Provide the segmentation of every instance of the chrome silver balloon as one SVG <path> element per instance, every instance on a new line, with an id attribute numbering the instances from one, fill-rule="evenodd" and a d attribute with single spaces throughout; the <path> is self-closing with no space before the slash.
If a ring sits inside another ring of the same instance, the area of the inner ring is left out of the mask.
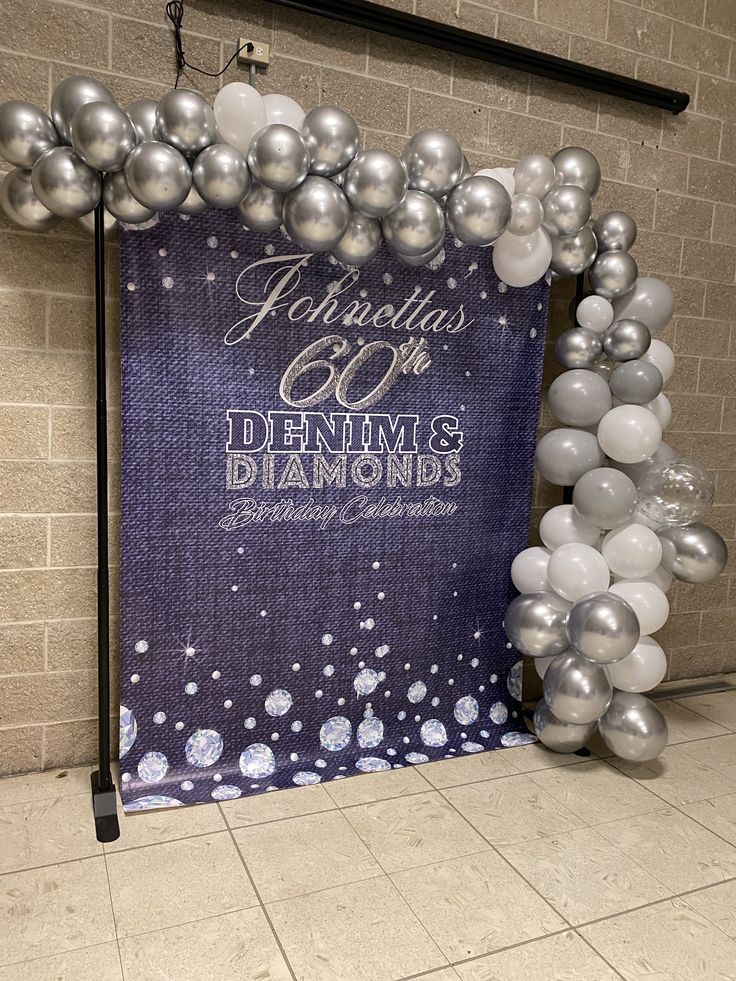
<path id="1" fill-rule="evenodd" d="M 549 268 L 559 276 L 571 276 L 578 275 L 591 266 L 595 260 L 597 252 L 596 238 L 589 225 L 585 225 L 578 233 L 568 236 L 552 236 L 552 257 Z"/>
<path id="2" fill-rule="evenodd" d="M 577 234 L 586 224 L 590 218 L 592 206 L 588 192 L 576 185 L 566 184 L 553 187 L 542 200 L 543 212 L 543 223 L 546 230 L 553 236 L 567 236 Z"/>
<path id="3" fill-rule="evenodd" d="M 332 251 L 332 255 L 347 266 L 363 266 L 374 257 L 380 247 L 382 236 L 380 223 L 377 219 L 352 211 L 347 229 L 336 246 Z"/>
<path id="4" fill-rule="evenodd" d="M 344 173 L 343 188 L 347 198 L 353 208 L 371 217 L 382 218 L 396 210 L 405 198 L 408 187 L 408 177 L 405 165 L 398 157 L 386 150 L 373 149 L 360 152 L 349 165 Z"/>
<path id="5" fill-rule="evenodd" d="M 104 175 L 102 193 L 104 203 L 108 212 L 120 221 L 127 224 L 140 224 L 149 220 L 154 216 L 155 211 L 144 206 L 133 197 L 128 188 L 123 170 Z"/>
<path id="6" fill-rule="evenodd" d="M 383 234 L 388 244 L 396 251 L 408 255 L 420 255 L 430 251 L 443 241 L 445 232 L 445 217 L 441 206 L 429 195 L 419 190 L 409 190 L 400 206 L 382 220 Z"/>
<path id="7" fill-rule="evenodd" d="M 290 237 L 302 247 L 313 252 L 333 251 L 347 230 L 350 218 L 350 208 L 346 199 L 340 188 L 332 181 L 323 177 L 309 175 L 300 186 L 286 194 L 283 211 L 284 225 Z"/>
<path id="8" fill-rule="evenodd" d="M 432 249 L 425 253 L 418 255 L 408 255 L 398 252 L 389 246 L 388 248 L 392 255 L 403 265 L 413 267 L 419 267 L 428 265 L 440 256 L 440 262 L 444 261 L 444 240 L 440 240 Z"/>
<path id="9" fill-rule="evenodd" d="M 680 580 L 690 583 L 704 583 L 712 581 L 722 573 L 728 561 L 728 551 L 725 541 L 714 529 L 700 522 L 694 522 L 686 525 L 661 528 L 656 532 L 662 545 L 662 566 Z"/>
<path id="10" fill-rule="evenodd" d="M 108 172 L 121 170 L 129 153 L 137 143 L 135 128 L 126 113 L 116 105 L 106 102 L 98 101 L 86 103 L 77 110 L 71 122 L 71 138 L 73 148 L 89 166 L 99 171 Z"/>
<path id="11" fill-rule="evenodd" d="M 564 331 L 558 338 L 555 344 L 555 351 L 559 362 L 567 368 L 591 368 L 602 353 L 602 344 L 600 335 L 586 328 L 575 327 Z"/>
<path id="12" fill-rule="evenodd" d="M 32 186 L 30 171 L 17 168 L 4 176 L 0 188 L 0 205 L 7 216 L 15 225 L 27 231 L 44 232 L 60 223 L 61 218 L 48 209 L 38 198 Z"/>
<path id="13" fill-rule="evenodd" d="M 252 181 L 249 191 L 238 206 L 238 214 L 241 221 L 246 227 L 254 231 L 271 231 L 280 227 L 283 220 L 283 208 L 285 195 Z"/>
<path id="14" fill-rule="evenodd" d="M 500 183 L 490 178 L 482 176 L 473 176 L 466 179 L 452 190 L 446 203 L 446 216 L 448 227 L 459 240 L 467 244 L 483 246 L 491 244 L 504 232 L 511 218 L 512 204 L 510 196 Z M 535 202 L 539 208 L 539 202 L 535 199 L 529 199 Z"/>
<path id="15" fill-rule="evenodd" d="M 618 362 L 623 362 L 641 358 L 649 348 L 651 343 L 651 334 L 648 328 L 641 321 L 624 318 L 613 322 L 603 335 L 602 341 L 604 351 L 609 357 Z"/>
<path id="16" fill-rule="evenodd" d="M 70 76 L 60 82 L 54 89 L 51 99 L 51 116 L 61 141 L 67 145 L 71 144 L 71 123 L 75 113 L 83 104 L 100 101 L 115 104 L 115 100 L 109 89 L 103 84 L 95 79 L 83 76 Z"/>
<path id="17" fill-rule="evenodd" d="M 632 652 L 639 640 L 640 634 L 639 621 L 632 607 L 621 597 L 609 592 L 596 592 L 583 597 L 572 606 L 566 625 L 567 636 L 571 647 L 586 659 L 601 664 L 613 663 L 622 659 Z"/>
<path id="18" fill-rule="evenodd" d="M 581 725 L 563 721 L 554 715 L 546 702 L 542 698 L 537 705 L 534 714 L 533 721 L 535 733 L 545 747 L 555 752 L 567 754 L 574 753 L 583 748 L 596 731 L 596 721 Z"/>
<path id="19" fill-rule="evenodd" d="M 619 364 L 613 372 L 610 383 L 611 391 L 614 397 L 627 404 L 645 405 L 657 397 L 662 390 L 664 384 L 662 375 L 658 368 L 649 362 L 639 359 L 635 359 Z"/>
<path id="20" fill-rule="evenodd" d="M 193 183 L 185 199 L 176 209 L 177 213 L 191 216 L 204 212 L 208 207 L 207 203 L 200 195 Z"/>
<path id="21" fill-rule="evenodd" d="M 184 202 L 192 186 L 191 170 L 184 156 L 175 148 L 167 143 L 151 141 L 138 144 L 130 153 L 124 167 L 125 178 L 129 189 L 135 198 L 145 207 L 155 211 L 174 211 Z"/>
<path id="22" fill-rule="evenodd" d="M 528 235 L 533 233 L 541 226 L 543 218 L 543 208 L 539 199 L 535 195 L 523 193 L 515 193 L 511 200 L 511 218 L 508 224 L 508 231 L 513 234 L 520 235 Z"/>
<path id="23" fill-rule="evenodd" d="M 161 141 L 173 147 L 185 156 L 193 157 L 217 140 L 217 135 L 214 111 L 205 98 L 197 92 L 184 89 L 173 89 L 164 95 L 158 103 L 155 116 L 157 132 Z"/>
<path id="24" fill-rule="evenodd" d="M 402 159 L 407 169 L 410 189 L 422 191 L 435 198 L 441 198 L 447 195 L 460 180 L 463 170 L 463 151 L 457 140 L 451 133 L 438 129 L 424 129 L 413 135 L 406 145 L 402 153 Z"/>
<path id="25" fill-rule="evenodd" d="M 547 668 L 543 681 L 544 699 L 553 715 L 562 721 L 578 725 L 586 725 L 596 721 L 603 715 L 610 704 L 613 692 L 610 681 L 602 666 L 591 661 L 574 651 L 568 650 L 558 655 Z"/>
<path id="26" fill-rule="evenodd" d="M 160 136 L 156 124 L 156 111 L 158 104 L 154 99 L 141 99 L 130 103 L 125 110 L 136 132 L 137 142 L 154 141 L 160 141 Z"/>
<path id="27" fill-rule="evenodd" d="M 19 100 L 12 100 L 0 104 L 0 156 L 15 167 L 30 169 L 42 153 L 59 144 L 59 136 L 50 118 L 32 103 Z"/>
<path id="28" fill-rule="evenodd" d="M 301 132 L 308 150 L 309 161 L 308 165 L 309 173 L 325 177 L 334 175 L 345 169 L 358 152 L 360 140 L 358 127 L 354 119 L 346 111 L 334 106 L 321 106 L 308 113 L 302 123 Z"/>
<path id="29" fill-rule="evenodd" d="M 636 262 L 628 253 L 621 251 L 612 251 L 599 254 L 589 271 L 589 280 L 596 293 L 608 299 L 621 296 L 633 288 L 637 280 L 638 270 Z"/>
<path id="30" fill-rule="evenodd" d="M 33 189 L 42 204 L 55 214 L 65 218 L 74 218 L 79 217 L 93 210 L 101 196 L 101 182 L 100 175 L 86 164 L 70 146 L 58 146 L 46 151 L 34 164 L 31 177 Z"/>
<path id="31" fill-rule="evenodd" d="M 556 152 L 552 158 L 558 181 L 564 185 L 573 185 L 584 189 L 591 198 L 597 193 L 601 180 L 601 168 L 595 156 L 586 149 L 578 147 L 566 147 Z"/>
<path id="32" fill-rule="evenodd" d="M 193 184 L 205 203 L 215 208 L 226 209 L 236 207 L 246 194 L 250 186 L 250 173 L 244 156 L 235 148 L 225 143 L 218 143 L 205 148 L 197 157 L 192 167 Z"/>
<path id="33" fill-rule="evenodd" d="M 273 190 L 285 193 L 299 186 L 307 175 L 310 159 L 308 147 L 301 135 L 291 127 L 283 124 L 272 124 L 258 131 L 251 141 L 247 156 L 248 167 L 255 181 Z"/>
<path id="34" fill-rule="evenodd" d="M 581 429 L 565 428 L 554 429 L 542 436 L 537 445 L 535 455 L 535 466 L 544 479 L 558 486 L 569 486 L 574 484 L 589 470 L 602 467 L 605 457 L 594 434 Z"/>
<path id="35" fill-rule="evenodd" d="M 518 162 L 513 171 L 516 193 L 529 194 L 541 200 L 554 185 L 556 177 L 555 166 L 547 156 L 540 154 L 531 154 Z"/>
<path id="36" fill-rule="evenodd" d="M 573 492 L 573 506 L 579 515 L 597 527 L 609 530 L 630 520 L 637 506 L 637 492 L 635 483 L 621 470 L 599 465 L 580 476 L 575 485 Z"/>
<path id="37" fill-rule="evenodd" d="M 644 516 L 654 522 L 656 526 L 689 524 L 699 519 L 714 502 L 715 487 L 713 477 L 700 465 L 691 461 L 676 458 L 673 450 L 670 458 L 648 461 L 638 480 L 639 509 Z"/>
<path id="38" fill-rule="evenodd" d="M 520 594 L 508 606 L 504 619 L 504 627 L 509 640 L 518 651 L 533 657 L 546 657 L 558 654 L 568 647 L 565 626 L 570 604 L 551 591 Z"/>
<path id="39" fill-rule="evenodd" d="M 637 233 L 637 226 L 633 218 L 625 212 L 617 211 L 612 211 L 601 216 L 595 220 L 593 227 L 598 243 L 598 252 L 617 251 L 630 251 L 636 241 Z"/>
<path id="40" fill-rule="evenodd" d="M 652 701 L 642 694 L 619 691 L 615 691 L 610 706 L 598 724 L 599 733 L 608 747 L 616 756 L 631 762 L 644 762 L 654 759 L 664 751 L 668 738 L 668 727 L 665 718 Z"/>

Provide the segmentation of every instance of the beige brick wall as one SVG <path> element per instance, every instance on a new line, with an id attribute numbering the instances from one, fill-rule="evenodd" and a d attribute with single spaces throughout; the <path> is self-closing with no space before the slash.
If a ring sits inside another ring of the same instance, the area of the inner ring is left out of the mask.
<path id="1" fill-rule="evenodd" d="M 630 209 L 640 226 L 636 255 L 641 269 L 664 277 L 678 293 L 678 316 L 663 336 L 678 354 L 678 368 L 668 387 L 675 411 L 670 442 L 717 472 L 717 503 L 711 521 L 736 548 L 736 340 L 731 326 L 736 297 L 736 4 L 731 0 L 391 0 L 391 6 L 690 92 L 692 109 L 678 117 L 309 17 L 257 0 L 188 0 L 184 41 L 188 59 L 210 70 L 226 63 L 238 36 L 251 32 L 273 44 L 273 61 L 260 89 L 288 93 L 307 107 L 335 101 L 357 115 L 368 144 L 400 149 L 409 133 L 423 126 L 443 126 L 459 134 L 473 165 L 507 164 L 526 152 L 580 142 L 600 156 L 605 179 L 596 207 Z M 94 503 L 92 247 L 88 236 L 70 223 L 43 238 L 14 230 L 3 217 L 0 221 L 0 676 L 0 773 L 82 762 L 94 754 Z M 0 99 L 25 98 L 47 107 L 51 87 L 66 74 L 86 72 L 104 79 L 121 102 L 165 92 L 173 80 L 172 47 L 161 0 L 32 1 L 0 0 Z M 673 615 L 660 637 L 669 652 L 670 678 L 693 677 L 736 667 L 736 568 L 709 586 L 673 589 Z M 116 303 L 110 298 L 112 501 L 116 504 L 118 407 Z M 565 327 L 569 288 L 554 291 L 551 335 Z M 535 488 L 535 516 L 559 498 L 549 487 Z M 218 83 L 196 75 L 188 81 L 212 96 Z M 115 297 L 115 248 L 111 247 L 110 294 Z M 548 356 L 548 382 L 556 369 Z M 226 80 L 243 76 L 233 67 Z"/>

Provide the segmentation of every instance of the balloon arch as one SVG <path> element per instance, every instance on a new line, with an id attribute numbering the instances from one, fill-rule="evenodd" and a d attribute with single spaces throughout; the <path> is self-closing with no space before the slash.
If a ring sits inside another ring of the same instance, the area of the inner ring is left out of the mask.
<path id="1" fill-rule="evenodd" d="M 542 547 L 525 548 L 512 563 L 511 577 L 520 594 L 509 606 L 504 625 L 513 647 L 534 658 L 545 692 L 534 714 L 535 733 L 548 748 L 567 753 L 581 749 L 597 729 L 611 752 L 634 762 L 655 758 L 666 746 L 668 726 L 653 702 L 642 694 L 664 679 L 667 658 L 652 635 L 663 627 L 670 611 L 666 593 L 674 578 L 691 583 L 709 582 L 724 569 L 728 553 L 722 537 L 699 520 L 714 498 L 713 478 L 697 464 L 678 459 L 662 437 L 672 412 L 662 386 L 674 370 L 674 354 L 656 335 L 672 318 L 675 297 L 667 283 L 639 275 L 630 253 L 638 232 L 632 216 L 614 210 L 591 221 L 592 202 L 601 181 L 600 165 L 590 151 L 572 146 L 551 157 L 532 153 L 512 167 L 472 171 L 455 136 L 437 129 L 422 130 L 409 139 L 401 157 L 380 149 L 359 150 L 359 129 L 349 114 L 336 107 L 318 107 L 307 114 L 288 96 L 265 95 L 240 81 L 223 86 L 211 105 L 198 93 L 174 88 L 158 102 L 143 99 L 121 109 L 103 83 L 76 75 L 59 83 L 51 98 L 51 118 L 29 102 L 11 101 L 0 105 L 0 155 L 14 167 L 0 187 L 0 203 L 11 221 L 27 231 L 46 231 L 68 217 L 86 222 L 102 198 L 108 224 L 148 226 L 159 212 L 197 213 L 208 207 L 237 210 L 244 228 L 263 231 L 281 228 L 305 250 L 330 253 L 337 262 L 356 268 L 374 258 L 382 241 L 403 264 L 441 266 L 447 228 L 460 245 L 494 246 L 489 256 L 498 278 L 511 287 L 526 287 L 544 276 L 575 276 L 587 271 L 592 292 L 576 306 L 576 325 L 560 336 L 555 353 L 566 370 L 549 387 L 549 406 L 562 426 L 544 434 L 537 447 L 536 466 L 543 479 L 572 489 L 572 502 L 551 508 L 541 520 Z"/>

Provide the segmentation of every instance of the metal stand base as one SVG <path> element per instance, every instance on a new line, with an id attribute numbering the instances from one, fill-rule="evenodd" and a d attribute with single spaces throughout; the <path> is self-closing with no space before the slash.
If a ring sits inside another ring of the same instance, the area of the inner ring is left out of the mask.
<path id="1" fill-rule="evenodd" d="M 92 771 L 91 776 L 92 800 L 94 817 L 95 821 L 96 837 L 99 842 L 111 842 L 117 840 L 120 836 L 120 831 L 117 813 L 116 787 L 111 781 L 104 790 L 100 783 L 100 771 Z"/>

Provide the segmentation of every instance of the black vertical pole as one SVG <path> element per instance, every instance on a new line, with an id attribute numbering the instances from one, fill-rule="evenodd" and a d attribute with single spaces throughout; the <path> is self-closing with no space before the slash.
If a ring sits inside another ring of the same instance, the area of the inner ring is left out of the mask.
<path id="1" fill-rule="evenodd" d="M 584 288 L 585 274 L 581 273 L 576 276 L 576 284 L 574 304 L 572 320 L 575 327 L 576 324 L 575 313 L 578 306 L 584 297 Z M 573 486 L 565 486 L 563 489 L 563 503 L 566 504 L 572 503 Z"/>
<path id="2" fill-rule="evenodd" d="M 110 767 L 110 702 L 108 508 L 107 434 L 105 277 L 104 205 L 101 200 L 95 208 L 95 234 L 94 239 L 95 261 L 96 355 L 96 441 L 97 559 L 98 675 L 98 769 L 91 774 L 92 797 L 97 839 L 102 842 L 114 841 L 120 836 L 116 805 L 116 794 Z"/>

